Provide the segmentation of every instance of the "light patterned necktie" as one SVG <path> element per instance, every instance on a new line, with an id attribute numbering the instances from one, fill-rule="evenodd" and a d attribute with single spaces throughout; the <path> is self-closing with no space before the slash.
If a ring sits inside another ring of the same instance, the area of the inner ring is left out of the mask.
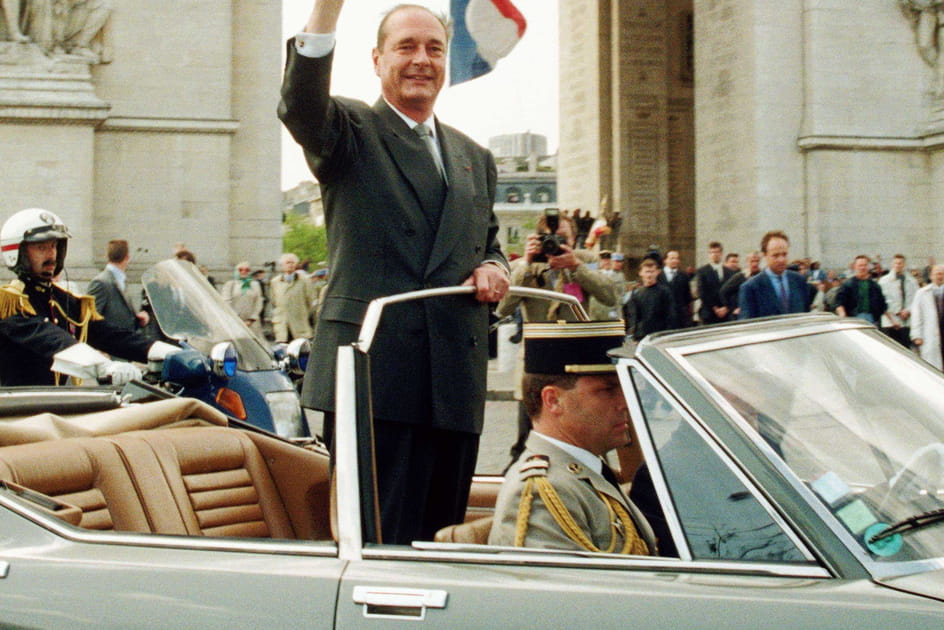
<path id="1" fill-rule="evenodd" d="M 436 165 L 443 180 L 446 181 L 445 168 L 435 140 L 432 135 L 431 130 L 424 123 L 414 126 L 413 130 L 423 141 L 427 149 L 430 153 Z"/>

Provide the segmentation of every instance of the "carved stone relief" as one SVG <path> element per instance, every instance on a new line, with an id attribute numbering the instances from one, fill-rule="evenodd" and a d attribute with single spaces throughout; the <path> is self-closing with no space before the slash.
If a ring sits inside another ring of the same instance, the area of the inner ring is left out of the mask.
<path id="1" fill-rule="evenodd" d="M 0 15 L 0 40 L 18 44 L 38 46 L 46 56 L 52 57 L 59 61 L 70 61 L 90 64 L 107 63 L 112 61 L 108 35 L 108 22 L 113 9 L 112 0 L 0 0 L 3 9 Z M 23 59 L 29 56 L 6 54 L 9 59 Z"/>
<path id="2" fill-rule="evenodd" d="M 942 51 L 944 32 L 944 0 L 898 0 L 899 6 L 907 18 L 911 21 L 919 54 L 928 65 L 935 70 L 935 82 L 933 90 L 935 96 L 939 99 L 944 98 L 944 57 Z"/>

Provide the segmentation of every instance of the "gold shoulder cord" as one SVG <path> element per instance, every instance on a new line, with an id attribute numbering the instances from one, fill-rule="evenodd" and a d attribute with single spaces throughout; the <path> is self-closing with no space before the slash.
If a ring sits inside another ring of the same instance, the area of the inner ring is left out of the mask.
<path id="1" fill-rule="evenodd" d="M 85 343 L 88 336 L 88 323 L 91 321 L 97 321 L 105 319 L 96 311 L 94 297 L 90 296 L 77 296 L 67 292 L 67 294 L 79 300 L 80 304 L 80 321 L 72 320 L 63 308 L 57 301 L 50 299 L 50 302 L 65 320 L 78 329 L 78 342 Z M 59 386 L 61 374 L 55 371 L 55 383 Z M 74 378 L 75 385 L 82 385 L 82 379 Z"/>
<path id="2" fill-rule="evenodd" d="M 66 312 L 59 303 L 54 300 L 50 299 L 50 302 L 66 321 L 77 328 L 79 332 L 78 341 L 82 343 L 86 342 L 88 335 L 88 323 L 91 321 L 97 321 L 105 319 L 97 311 L 95 307 L 94 297 L 90 296 L 78 296 L 68 293 L 68 295 L 72 296 L 80 301 L 80 321 L 76 321 L 70 318 Z"/>
<path id="3" fill-rule="evenodd" d="M 613 553 L 618 535 L 617 519 L 624 524 L 625 538 L 620 554 L 649 555 L 648 545 L 640 538 L 634 522 L 624 507 L 616 500 L 604 493 L 596 491 L 607 507 L 610 514 L 611 532 L 611 541 L 608 548 L 602 550 L 596 547 L 587 535 L 577 524 L 548 479 L 544 477 L 537 476 L 527 478 L 522 494 L 516 524 L 515 547 L 523 547 L 529 521 L 533 499 L 533 492 L 535 485 L 542 500 L 557 524 L 568 537 L 584 549 L 593 552 Z"/>

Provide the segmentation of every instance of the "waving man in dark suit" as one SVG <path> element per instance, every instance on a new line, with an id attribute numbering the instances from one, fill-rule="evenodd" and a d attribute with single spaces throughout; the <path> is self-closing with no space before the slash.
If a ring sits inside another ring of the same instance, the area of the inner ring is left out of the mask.
<path id="1" fill-rule="evenodd" d="M 492 208 L 497 176 L 493 155 L 466 136 L 436 119 L 432 110 L 445 78 L 448 31 L 446 20 L 419 5 L 398 5 L 382 19 L 372 55 L 375 73 L 380 77 L 382 97 L 373 105 L 329 95 L 335 29 L 342 0 L 317 0 L 305 29 L 289 42 L 279 116 L 302 148 L 322 190 L 332 274 L 325 291 L 302 395 L 304 406 L 326 411 L 329 430 L 332 421 L 336 347 L 354 341 L 370 299 L 422 288 L 470 284 L 478 288 L 474 298 L 466 296 L 395 305 L 386 312 L 370 354 L 377 466 L 384 543 L 407 543 L 416 539 L 431 539 L 437 528 L 463 520 L 483 422 L 488 353 L 488 302 L 497 302 L 508 289 L 507 264 L 496 239 L 498 224 Z"/>

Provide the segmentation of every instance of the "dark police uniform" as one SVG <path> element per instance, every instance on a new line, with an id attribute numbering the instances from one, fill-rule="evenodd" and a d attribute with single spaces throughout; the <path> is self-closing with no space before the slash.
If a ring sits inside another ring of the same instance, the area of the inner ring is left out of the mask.
<path id="1" fill-rule="evenodd" d="M 51 385 L 64 380 L 50 370 L 55 354 L 79 342 L 85 342 L 103 352 L 128 360 L 146 362 L 150 340 L 110 324 L 98 314 L 91 296 L 77 296 L 53 284 L 28 277 L 13 281 L 0 288 L 0 386 L 29 385 Z"/>

